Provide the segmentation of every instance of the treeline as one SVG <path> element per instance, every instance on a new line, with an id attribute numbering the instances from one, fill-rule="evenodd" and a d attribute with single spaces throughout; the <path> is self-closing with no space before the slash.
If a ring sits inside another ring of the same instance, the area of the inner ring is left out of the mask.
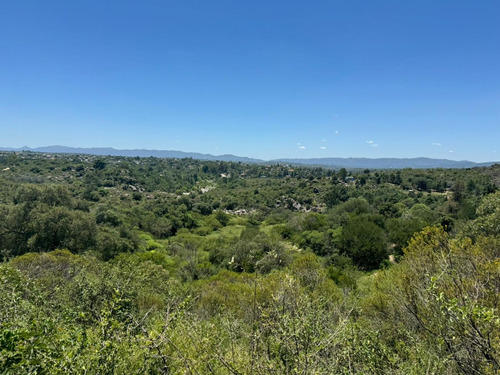
<path id="1" fill-rule="evenodd" d="M 499 371 L 500 329 L 500 272 L 499 251 L 500 195 L 497 191 L 498 167 L 463 170 L 337 171 L 318 168 L 150 158 L 97 157 L 84 155 L 51 155 L 24 153 L 0 153 L 0 253 L 3 260 L 0 274 L 0 358 L 0 373 L 64 373 L 317 374 L 386 373 L 405 374 L 494 374 Z"/>

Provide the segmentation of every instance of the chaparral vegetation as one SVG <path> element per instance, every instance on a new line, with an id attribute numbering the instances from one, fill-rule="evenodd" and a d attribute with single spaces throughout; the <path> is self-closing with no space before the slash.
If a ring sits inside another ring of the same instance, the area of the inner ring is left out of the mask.
<path id="1" fill-rule="evenodd" d="M 335 170 L 279 164 L 268 165 L 182 159 L 106 157 L 4 151 L 0 156 L 0 374 L 418 374 L 499 374 L 500 361 L 500 166 L 468 169 L 396 170 Z"/>

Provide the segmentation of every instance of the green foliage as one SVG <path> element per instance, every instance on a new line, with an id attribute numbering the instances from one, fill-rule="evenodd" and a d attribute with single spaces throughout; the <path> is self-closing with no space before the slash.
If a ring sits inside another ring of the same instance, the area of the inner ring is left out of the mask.
<path id="1" fill-rule="evenodd" d="M 370 270 L 378 268 L 380 264 L 387 256 L 387 246 L 383 234 L 383 230 L 367 217 L 359 216 L 353 216 L 342 229 L 339 240 L 339 248 L 352 259 L 354 263 L 363 269 Z"/>
<path id="2" fill-rule="evenodd" d="M 379 276 L 377 282 L 377 291 L 366 296 L 369 303 L 365 310 L 372 312 L 380 319 L 384 320 L 388 317 L 399 324 L 387 329 L 396 335 L 400 325 L 405 328 L 406 333 L 415 339 L 424 341 L 430 350 L 439 356 L 432 361 L 438 362 L 438 358 L 446 359 L 451 372 L 467 374 L 473 372 L 492 374 L 499 370 L 500 317 L 498 313 L 498 290 L 500 270 L 498 260 L 499 253 L 494 242 L 490 239 L 483 238 L 476 246 L 468 239 L 454 240 L 441 228 L 427 228 L 412 240 L 405 252 L 405 258 L 399 267 Z"/>
<path id="3" fill-rule="evenodd" d="M 500 181 L 497 167 L 465 170 L 335 171 L 316 168 L 167 159 L 0 153 L 0 165 L 11 168 L 0 176 L 0 310 L 0 374 L 81 374 L 330 374 L 496 374 L 499 370 L 500 335 L 499 300 L 500 199 L 494 183 Z"/>
<path id="4" fill-rule="evenodd" d="M 346 187 L 342 185 L 334 185 L 336 186 L 332 186 L 328 192 L 325 197 L 325 201 L 326 205 L 330 208 L 342 202 L 346 202 L 349 198 L 348 191 L 347 187 Z"/>

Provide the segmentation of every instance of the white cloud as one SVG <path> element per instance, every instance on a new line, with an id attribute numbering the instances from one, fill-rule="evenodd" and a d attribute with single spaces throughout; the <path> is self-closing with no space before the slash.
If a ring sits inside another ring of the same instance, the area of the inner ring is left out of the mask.
<path id="1" fill-rule="evenodd" d="M 323 146 L 319 148 L 323 150 L 327 149 L 327 147 Z"/>
<path id="2" fill-rule="evenodd" d="M 304 146 L 299 146 L 298 149 L 306 149 L 306 147 Z"/>
<path id="3" fill-rule="evenodd" d="M 369 140 L 365 142 L 368 144 L 374 144 L 374 141 L 373 140 Z"/>
<path id="4" fill-rule="evenodd" d="M 339 132 L 338 129 L 337 131 L 336 129 L 335 134 L 337 134 L 338 136 Z"/>
<path id="5" fill-rule="evenodd" d="M 379 145 L 374 143 L 370 145 L 372 146 L 371 147 L 377 148 Z"/>
<path id="6" fill-rule="evenodd" d="M 325 139 L 323 139 L 322 142 L 327 142 L 327 140 Z"/>
<path id="7" fill-rule="evenodd" d="M 453 153 L 455 151 L 451 150 L 450 149 L 449 153 Z"/>
<path id="8" fill-rule="evenodd" d="M 300 144 L 302 143 L 297 143 L 298 146 L 302 145 Z"/>
<path id="9" fill-rule="evenodd" d="M 442 146 L 442 144 L 440 143 L 435 142 L 431 144 L 434 146 Z"/>

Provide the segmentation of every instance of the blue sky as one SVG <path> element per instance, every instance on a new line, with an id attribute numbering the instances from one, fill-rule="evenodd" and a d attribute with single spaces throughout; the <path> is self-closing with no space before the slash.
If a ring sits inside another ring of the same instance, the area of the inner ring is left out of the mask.
<path id="1" fill-rule="evenodd" d="M 18 0 L 0 2 L 0 147 L 61 145 L 87 147 L 106 146 L 121 148 L 170 149 L 218 154 L 226 153 L 267 159 L 283 157 L 427 157 L 480 161 L 500 160 L 500 1 L 400 1 L 292 1 L 221 1 L 41 0 L 31 1 Z"/>

